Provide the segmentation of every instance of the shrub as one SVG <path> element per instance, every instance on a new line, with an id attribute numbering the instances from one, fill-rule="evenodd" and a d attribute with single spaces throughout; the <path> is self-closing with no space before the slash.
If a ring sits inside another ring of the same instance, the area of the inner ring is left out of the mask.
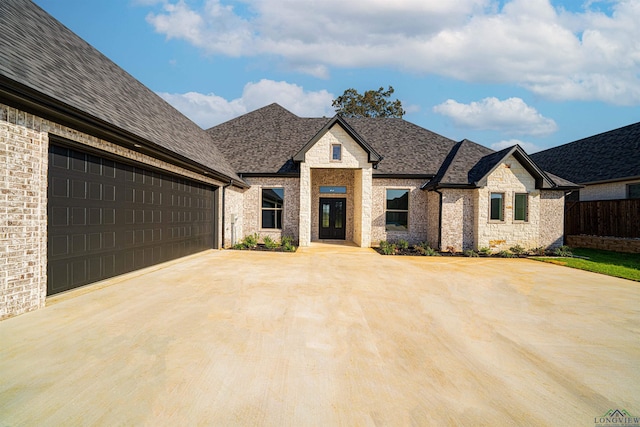
<path id="1" fill-rule="evenodd" d="M 503 258 L 511 258 L 515 257 L 515 255 L 509 251 L 505 250 L 503 250 L 499 252 L 498 255 L 499 256 Z"/>
<path id="2" fill-rule="evenodd" d="M 274 249 L 278 247 L 279 245 L 276 241 L 269 236 L 265 236 L 263 239 L 264 244 L 266 249 Z"/>
<path id="3" fill-rule="evenodd" d="M 408 241 L 401 239 L 397 242 L 396 246 L 401 250 L 406 250 L 409 248 L 409 244 Z"/>
<path id="4" fill-rule="evenodd" d="M 287 240 L 286 242 L 282 244 L 283 250 L 286 252 L 295 252 L 296 250 L 296 246 L 294 246 L 291 242 L 291 240 Z"/>
<path id="5" fill-rule="evenodd" d="M 293 237 L 289 236 L 282 236 L 281 239 L 281 245 L 283 246 L 287 245 L 292 246 L 293 244 Z"/>
<path id="6" fill-rule="evenodd" d="M 380 248 L 381 252 L 385 255 L 392 255 L 396 253 L 397 249 L 396 245 L 391 243 L 387 241 L 381 241 L 380 244 Z"/>
<path id="7" fill-rule="evenodd" d="M 464 256 L 469 257 L 479 257 L 479 254 L 473 250 L 466 250 L 463 252 Z"/>
<path id="8" fill-rule="evenodd" d="M 554 255 L 561 257 L 572 257 L 572 251 L 570 247 L 565 245 L 562 246 L 554 250 Z"/>
<path id="9" fill-rule="evenodd" d="M 486 256 L 491 255 L 492 252 L 490 248 L 488 247 L 482 247 L 478 249 L 479 254 L 482 255 Z"/>
<path id="10" fill-rule="evenodd" d="M 454 254 L 456 251 L 454 246 L 447 246 L 446 249 L 446 251 L 452 254 Z"/>
<path id="11" fill-rule="evenodd" d="M 517 255 L 521 255 L 525 253 L 526 251 L 523 247 L 518 244 L 516 245 L 509 248 L 509 249 L 513 254 Z"/>
<path id="12" fill-rule="evenodd" d="M 257 233 L 254 234 L 245 236 L 245 237 L 242 242 L 243 245 L 247 248 L 253 249 L 257 246 L 259 237 Z"/>
<path id="13" fill-rule="evenodd" d="M 414 250 L 424 256 L 440 256 L 440 253 L 434 249 L 433 249 L 425 242 L 423 242 L 418 244 L 414 245 Z"/>
<path id="14" fill-rule="evenodd" d="M 546 250 L 545 249 L 543 246 L 538 246 L 540 247 L 533 248 L 530 252 L 534 255 L 540 256 L 544 256 L 546 254 Z"/>
<path id="15" fill-rule="evenodd" d="M 246 249 L 246 248 L 243 243 L 237 243 L 232 246 L 232 249 L 238 250 L 242 250 Z"/>

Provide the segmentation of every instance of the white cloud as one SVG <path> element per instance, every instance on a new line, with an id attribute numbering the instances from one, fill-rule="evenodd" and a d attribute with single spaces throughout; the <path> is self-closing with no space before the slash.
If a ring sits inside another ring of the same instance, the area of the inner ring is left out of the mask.
<path id="1" fill-rule="evenodd" d="M 541 150 L 542 148 L 532 143 L 526 142 L 516 139 L 512 139 L 508 140 L 504 140 L 496 143 L 491 144 L 491 148 L 497 151 L 499 151 L 505 148 L 511 147 L 517 144 L 524 149 L 527 154 L 531 154 Z"/>
<path id="2" fill-rule="evenodd" d="M 477 102 L 465 104 L 450 99 L 434 107 L 432 111 L 447 116 L 455 125 L 465 128 L 477 130 L 491 130 L 503 132 L 507 134 L 548 135 L 556 131 L 558 127 L 554 120 L 544 117 L 535 108 L 528 106 L 521 98 L 509 98 L 503 101 L 493 97 L 489 97 Z"/>
<path id="3" fill-rule="evenodd" d="M 204 94 L 193 92 L 181 94 L 159 93 L 160 96 L 200 126 L 205 129 L 267 105 L 275 102 L 297 115 L 304 117 L 333 116 L 334 112 L 331 106 L 333 95 L 325 90 L 317 91 L 306 91 L 300 86 L 293 84 L 263 79 L 255 83 L 251 82 L 246 84 L 241 97 L 230 101 L 214 94 Z"/>
<path id="4" fill-rule="evenodd" d="M 507 0 L 501 8 L 495 0 L 367 0 L 302 2 L 298 0 L 244 0 L 239 11 L 222 0 L 205 0 L 198 8 L 181 0 L 165 3 L 160 11 L 148 15 L 147 20 L 156 30 L 170 38 L 183 39 L 209 53 L 236 56 L 264 55 L 281 59 L 293 69 L 326 79 L 331 67 L 390 67 L 411 72 L 436 74 L 472 82 L 490 82 L 518 84 L 537 94 L 554 99 L 600 100 L 616 104 L 640 104 L 640 43 L 640 0 L 611 0 L 608 13 L 599 10 L 597 4 L 587 1 L 579 12 L 570 12 L 545 0 Z"/>

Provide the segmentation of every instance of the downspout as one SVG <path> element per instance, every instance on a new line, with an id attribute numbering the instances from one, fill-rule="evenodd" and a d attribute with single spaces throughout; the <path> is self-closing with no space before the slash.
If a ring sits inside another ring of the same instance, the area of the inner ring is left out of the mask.
<path id="1" fill-rule="evenodd" d="M 222 237 L 221 247 L 224 249 L 225 245 L 225 209 L 226 211 L 225 200 L 226 188 L 232 185 L 233 185 L 234 181 L 235 180 L 231 179 L 228 184 L 223 185 L 222 190 L 222 212 L 221 216 L 222 228 L 221 238 Z"/>
<path id="2" fill-rule="evenodd" d="M 438 230 L 438 249 L 442 251 L 442 217 L 443 197 L 443 193 L 441 192 L 436 188 L 434 188 L 434 190 L 439 196 L 439 209 Z"/>

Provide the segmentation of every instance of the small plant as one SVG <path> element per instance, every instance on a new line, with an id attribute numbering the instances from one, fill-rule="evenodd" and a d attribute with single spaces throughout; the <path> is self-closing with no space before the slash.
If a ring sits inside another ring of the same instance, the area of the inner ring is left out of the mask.
<path id="1" fill-rule="evenodd" d="M 525 248 L 524 248 L 518 244 L 516 245 L 509 248 L 509 249 L 513 254 L 517 256 L 525 254 L 526 251 Z"/>
<path id="2" fill-rule="evenodd" d="M 397 246 L 387 241 L 381 241 L 380 244 L 380 248 L 381 252 L 385 255 L 393 255 L 395 254 L 397 250 Z"/>
<path id="3" fill-rule="evenodd" d="M 286 242 L 282 244 L 282 247 L 285 252 L 294 252 L 296 251 L 296 247 L 291 243 L 292 239 L 291 240 L 287 240 Z"/>
<path id="4" fill-rule="evenodd" d="M 246 249 L 246 248 L 243 243 L 237 243 L 232 246 L 232 249 L 238 250 L 242 250 Z"/>
<path id="5" fill-rule="evenodd" d="M 501 250 L 503 251 L 498 252 L 498 256 L 504 258 L 514 258 L 516 255 L 511 252 L 506 250 Z"/>
<path id="6" fill-rule="evenodd" d="M 541 246 L 531 249 L 531 253 L 534 255 L 539 256 L 544 256 L 546 253 L 546 249 L 542 246 Z"/>
<path id="7" fill-rule="evenodd" d="M 269 236 L 265 236 L 263 239 L 263 241 L 265 248 L 270 249 L 274 249 L 278 247 L 280 245 L 274 239 Z"/>
<path id="8" fill-rule="evenodd" d="M 555 256 L 564 257 L 572 257 L 572 251 L 570 247 L 565 245 L 559 247 L 554 250 L 554 254 Z"/>
<path id="9" fill-rule="evenodd" d="M 397 248 L 401 250 L 406 250 L 409 248 L 409 244 L 408 241 L 401 239 L 396 243 Z"/>
<path id="10" fill-rule="evenodd" d="M 488 247 L 482 247 L 478 249 L 478 252 L 480 255 L 487 256 L 491 255 L 492 252 L 490 248 Z"/>
<path id="11" fill-rule="evenodd" d="M 446 249 L 446 251 L 452 254 L 455 254 L 456 251 L 454 246 L 447 246 Z"/>
<path id="12" fill-rule="evenodd" d="M 243 245 L 247 248 L 252 249 L 257 247 L 259 237 L 257 233 L 254 234 L 245 236 L 245 237 L 242 242 Z"/>
<path id="13" fill-rule="evenodd" d="M 289 236 L 282 236 L 281 241 L 281 245 L 283 246 L 290 245 L 288 246 L 293 246 L 293 237 Z"/>
<path id="14" fill-rule="evenodd" d="M 469 249 L 470 250 L 466 250 L 463 252 L 464 256 L 469 257 L 479 257 L 479 254 L 473 250 Z"/>

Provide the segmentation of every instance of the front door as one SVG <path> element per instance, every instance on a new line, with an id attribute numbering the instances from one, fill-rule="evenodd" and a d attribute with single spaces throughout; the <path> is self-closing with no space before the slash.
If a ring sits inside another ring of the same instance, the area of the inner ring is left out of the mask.
<path id="1" fill-rule="evenodd" d="M 320 198 L 319 227 L 319 239 L 335 239 L 344 240 L 346 235 L 346 198 Z"/>

